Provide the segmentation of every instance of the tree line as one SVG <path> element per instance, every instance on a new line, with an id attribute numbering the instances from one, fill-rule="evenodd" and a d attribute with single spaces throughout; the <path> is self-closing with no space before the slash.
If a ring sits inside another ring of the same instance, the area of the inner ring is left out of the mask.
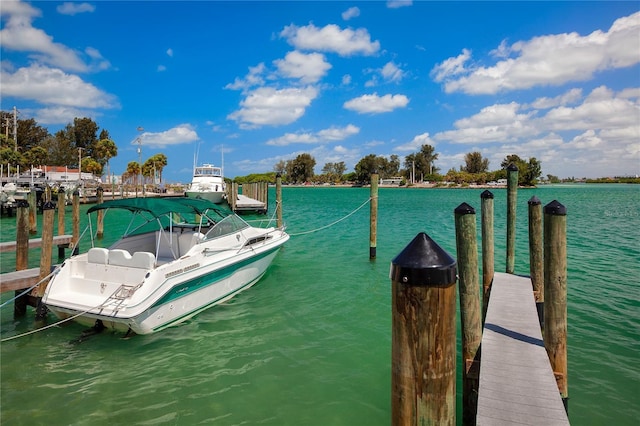
<path id="1" fill-rule="evenodd" d="M 117 145 L 110 136 L 108 130 L 99 128 L 98 124 L 90 118 L 74 118 L 73 123 L 69 123 L 62 129 L 51 135 L 45 127 L 41 126 L 33 119 L 18 119 L 16 131 L 17 141 L 13 134 L 13 112 L 0 111 L 0 120 L 4 131 L 0 135 L 0 163 L 10 165 L 15 172 L 17 165 L 23 170 L 27 170 L 32 166 L 59 166 L 73 168 L 78 168 L 85 172 L 100 176 L 110 174 L 109 165 L 109 160 L 117 155 L 118 151 Z M 167 165 L 167 157 L 163 154 L 155 154 L 144 162 L 141 169 L 139 163 L 135 161 L 129 163 L 123 176 L 124 184 L 128 181 L 134 183 L 137 176 L 141 175 L 146 179 L 162 175 L 162 171 Z"/>
<path id="2" fill-rule="evenodd" d="M 394 154 L 387 157 L 374 154 L 369 154 L 358 161 L 353 172 L 346 173 L 346 166 L 344 162 L 332 163 L 325 163 L 319 176 L 314 172 L 316 161 L 313 156 L 307 153 L 298 155 L 295 159 L 278 161 L 272 173 L 242 177 L 234 179 L 240 183 L 256 181 L 260 179 L 274 182 L 276 174 L 281 174 L 284 183 L 299 184 L 305 183 L 322 184 L 337 184 L 347 182 L 359 184 L 369 184 L 371 174 L 375 172 L 383 179 L 395 177 L 403 178 L 401 185 L 409 185 L 422 182 L 442 183 L 447 182 L 463 185 L 472 183 L 484 184 L 506 178 L 506 168 L 511 164 L 515 164 L 519 171 L 519 186 L 536 186 L 541 175 L 541 164 L 534 156 L 526 160 L 515 154 L 507 155 L 500 164 L 500 169 L 489 171 L 489 159 L 483 157 L 480 152 L 470 152 L 465 155 L 465 162 L 458 170 L 452 168 L 443 174 L 436 164 L 438 154 L 433 146 L 426 144 L 421 146 L 420 151 L 407 155 L 402 162 L 399 156 Z"/>

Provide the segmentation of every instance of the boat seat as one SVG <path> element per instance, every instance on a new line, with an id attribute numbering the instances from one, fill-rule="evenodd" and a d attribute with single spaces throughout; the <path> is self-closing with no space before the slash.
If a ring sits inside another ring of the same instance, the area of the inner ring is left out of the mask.
<path id="1" fill-rule="evenodd" d="M 87 254 L 87 262 L 91 263 L 100 264 L 106 265 L 108 262 L 109 250 L 105 248 L 94 247 L 89 250 Z"/>
<path id="2" fill-rule="evenodd" d="M 131 261 L 131 267 L 143 269 L 153 269 L 155 262 L 155 257 L 152 253 L 148 252 L 137 252 L 133 254 Z"/>
<path id="3" fill-rule="evenodd" d="M 131 262 L 132 258 L 131 254 L 127 251 L 122 249 L 114 249 L 109 251 L 109 264 L 116 266 L 131 266 Z"/>

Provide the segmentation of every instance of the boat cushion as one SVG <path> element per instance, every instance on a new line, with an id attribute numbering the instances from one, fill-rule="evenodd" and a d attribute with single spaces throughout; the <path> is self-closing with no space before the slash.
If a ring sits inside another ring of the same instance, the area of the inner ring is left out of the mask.
<path id="1" fill-rule="evenodd" d="M 102 264 L 107 264 L 108 262 L 109 251 L 105 248 L 94 247 L 94 248 L 89 249 L 87 256 L 87 262 L 91 263 Z"/>
<path id="2" fill-rule="evenodd" d="M 152 253 L 148 252 L 137 252 L 133 254 L 131 261 L 131 266 L 135 268 L 148 269 L 153 269 L 155 261 L 155 257 Z"/>
<path id="3" fill-rule="evenodd" d="M 132 258 L 129 252 L 125 250 L 121 249 L 114 249 L 109 251 L 109 264 L 119 266 L 131 266 L 131 262 Z"/>

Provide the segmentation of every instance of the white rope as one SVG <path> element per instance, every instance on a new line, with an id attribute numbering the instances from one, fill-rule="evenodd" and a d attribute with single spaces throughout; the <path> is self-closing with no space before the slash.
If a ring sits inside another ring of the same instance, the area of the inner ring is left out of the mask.
<path id="1" fill-rule="evenodd" d="M 371 201 L 371 198 L 368 198 L 365 202 L 353 211 L 348 214 L 342 218 L 339 219 L 329 224 L 319 228 L 313 230 L 301 232 L 300 233 L 288 234 L 291 236 L 298 236 L 313 233 L 330 227 L 346 219 L 357 212 L 358 211 Z"/>
<path id="2" fill-rule="evenodd" d="M 10 299 L 1 304 L 0 309 L 9 303 L 14 301 L 20 297 L 26 294 L 38 286 L 47 279 L 49 278 L 56 273 L 59 268 L 59 266 L 57 266 L 54 271 L 50 273 L 50 274 L 43 278 L 34 285 L 31 287 L 25 290 L 21 293 Z"/>
<path id="3" fill-rule="evenodd" d="M 17 335 L 2 339 L 0 342 L 4 342 L 12 340 L 19 338 L 42 331 L 72 320 L 102 306 L 106 301 L 100 304 L 89 309 L 85 311 L 79 313 L 75 315 L 64 319 L 52 324 Z"/>

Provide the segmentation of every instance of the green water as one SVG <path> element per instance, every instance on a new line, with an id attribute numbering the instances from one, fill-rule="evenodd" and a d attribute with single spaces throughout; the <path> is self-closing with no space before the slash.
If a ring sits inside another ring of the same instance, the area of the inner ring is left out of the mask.
<path id="1" fill-rule="evenodd" d="M 480 190 L 380 189 L 377 260 L 369 261 L 369 205 L 344 220 L 320 232 L 304 233 L 327 225 L 351 213 L 369 198 L 368 188 L 283 188 L 284 217 L 292 236 L 265 276 L 255 287 L 179 326 L 151 335 L 125 339 L 107 332 L 79 344 L 71 343 L 84 329 L 74 324 L 55 327 L 29 336 L 1 343 L 0 421 L 4 425 L 200 424 L 345 425 L 385 425 L 390 423 L 391 354 L 390 261 L 422 230 L 455 256 L 454 209 L 464 201 L 475 207 L 480 224 Z M 568 208 L 568 302 L 569 412 L 572 425 L 632 425 L 640 418 L 638 395 L 640 388 L 640 291 L 640 187 L 572 185 L 518 191 L 516 273 L 528 273 L 527 234 L 527 200 L 535 195 L 545 204 L 556 199 Z M 495 189 L 496 270 L 505 271 L 506 190 Z M 33 314 L 14 322 L 11 303 L 0 311 L 2 339 L 33 329 Z M 106 216 L 106 246 L 126 224 L 121 218 Z M 1 240 L 15 239 L 15 218 L 2 218 Z M 2 253 L 1 271 L 11 270 L 16 261 L 12 253 Z M 39 253 L 31 252 L 30 267 L 38 266 Z M 68 233 L 72 213 L 67 207 Z M 271 213 L 275 197 L 271 188 Z"/>

